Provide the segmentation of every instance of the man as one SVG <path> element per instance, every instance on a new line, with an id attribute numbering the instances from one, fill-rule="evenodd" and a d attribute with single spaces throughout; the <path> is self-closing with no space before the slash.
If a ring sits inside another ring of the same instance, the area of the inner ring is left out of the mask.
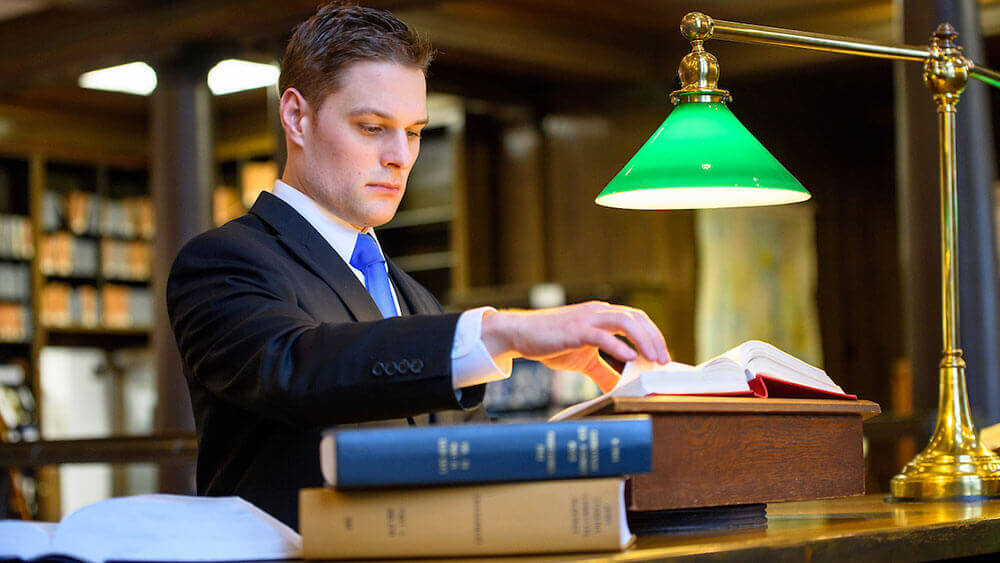
<path id="1" fill-rule="evenodd" d="M 193 239 L 177 256 L 167 286 L 168 310 L 185 367 L 195 413 L 199 443 L 197 478 L 199 495 L 240 495 L 295 527 L 298 489 L 321 484 L 317 447 L 323 427 L 366 421 L 386 421 L 452 409 L 473 410 L 482 402 L 486 382 L 508 377 L 513 357 L 533 358 L 554 368 L 584 372 L 606 390 L 614 385 L 618 374 L 599 357 L 598 348 L 625 362 L 637 354 L 615 335 L 625 335 L 643 356 L 665 363 L 669 358 L 663 337 L 642 311 L 599 302 L 535 311 L 497 311 L 489 307 L 448 315 L 425 289 L 383 257 L 372 229 L 389 221 L 395 213 L 419 149 L 421 130 L 427 122 L 425 73 L 432 49 L 388 12 L 353 6 L 329 5 L 298 27 L 286 50 L 281 77 L 281 118 L 287 145 L 287 164 L 272 193 L 263 193 L 247 215 Z"/>

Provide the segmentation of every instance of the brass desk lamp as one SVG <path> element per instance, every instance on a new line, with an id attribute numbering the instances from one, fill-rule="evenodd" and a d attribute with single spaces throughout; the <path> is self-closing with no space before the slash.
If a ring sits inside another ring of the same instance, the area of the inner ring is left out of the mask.
<path id="1" fill-rule="evenodd" d="M 964 363 L 958 341 L 957 243 L 957 179 L 955 145 L 956 104 L 970 77 L 1000 88 L 1000 74 L 969 61 L 954 42 L 957 34 L 949 24 L 941 24 L 925 46 L 891 45 L 849 38 L 717 20 L 697 12 L 684 15 L 680 28 L 693 50 L 681 60 L 679 71 L 682 87 L 670 95 L 676 108 L 595 200 L 599 205 L 637 209 L 679 209 L 783 204 L 807 200 L 811 195 L 743 127 L 724 104 L 730 100 L 729 92 L 718 88 L 719 66 L 714 56 L 704 50 L 704 40 L 711 38 L 800 48 L 864 56 L 923 62 L 923 78 L 937 106 L 940 158 L 943 358 L 940 363 L 939 406 L 935 430 L 929 444 L 890 481 L 892 497 L 911 500 L 962 499 L 1000 495 L 1000 458 L 981 444 L 969 412 Z"/>

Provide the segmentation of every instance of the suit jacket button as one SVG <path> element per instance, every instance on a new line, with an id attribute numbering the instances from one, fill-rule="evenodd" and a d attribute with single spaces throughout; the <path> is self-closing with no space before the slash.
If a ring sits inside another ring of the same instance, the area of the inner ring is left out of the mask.
<path id="1" fill-rule="evenodd" d="M 385 375 L 392 376 L 396 374 L 397 370 L 395 363 L 391 362 L 385 362 L 384 367 Z"/>
<path id="2" fill-rule="evenodd" d="M 403 374 L 407 373 L 410 369 L 409 363 L 405 360 L 400 360 L 402 361 L 394 362 L 396 369 L 399 374 Z"/>
<path id="3" fill-rule="evenodd" d="M 377 376 L 381 376 L 385 374 L 385 367 L 382 362 L 376 362 L 373 366 L 371 370 L 372 375 Z"/>
<path id="4" fill-rule="evenodd" d="M 417 359 L 409 361 L 409 367 L 411 371 L 415 374 L 421 373 L 424 364 L 422 360 Z"/>

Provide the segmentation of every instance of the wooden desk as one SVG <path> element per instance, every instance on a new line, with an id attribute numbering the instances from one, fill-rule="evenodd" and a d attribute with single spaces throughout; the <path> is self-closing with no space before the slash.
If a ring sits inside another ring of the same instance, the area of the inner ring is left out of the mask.
<path id="1" fill-rule="evenodd" d="M 703 561 L 921 561 L 1000 552 L 1000 500 L 966 503 L 886 503 L 882 494 L 826 500 L 768 504 L 769 528 L 759 531 L 643 537 L 628 551 L 616 554 L 570 554 L 554 556 L 480 559 L 489 563 L 595 561 L 664 561 L 668 560 Z M 450 563 L 473 560 L 449 559 Z"/>

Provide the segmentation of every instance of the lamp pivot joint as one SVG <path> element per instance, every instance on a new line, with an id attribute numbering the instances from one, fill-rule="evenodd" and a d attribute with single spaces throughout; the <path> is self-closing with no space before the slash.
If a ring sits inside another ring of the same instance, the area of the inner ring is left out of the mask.
<path id="1" fill-rule="evenodd" d="M 714 30 L 714 24 L 712 18 L 704 13 L 696 12 L 690 12 L 681 19 L 680 29 L 682 36 L 689 41 L 702 40 L 702 41 L 711 37 Z"/>
<path id="2" fill-rule="evenodd" d="M 711 19 L 703 14 L 689 13 L 682 22 L 681 28 L 683 35 L 691 41 L 692 51 L 682 58 L 678 70 L 678 74 L 682 87 L 670 94 L 671 103 L 676 104 L 690 102 L 727 102 L 732 100 L 728 91 L 719 89 L 717 85 L 720 69 L 717 59 L 704 49 L 704 39 L 711 36 Z"/>
<path id="3" fill-rule="evenodd" d="M 929 47 L 930 57 L 924 61 L 923 80 L 930 91 L 939 108 L 952 108 L 958 101 L 960 95 L 967 85 L 970 73 L 973 67 L 972 61 L 963 56 L 961 47 L 955 44 L 958 34 L 949 23 L 941 23 L 929 40 Z"/>

